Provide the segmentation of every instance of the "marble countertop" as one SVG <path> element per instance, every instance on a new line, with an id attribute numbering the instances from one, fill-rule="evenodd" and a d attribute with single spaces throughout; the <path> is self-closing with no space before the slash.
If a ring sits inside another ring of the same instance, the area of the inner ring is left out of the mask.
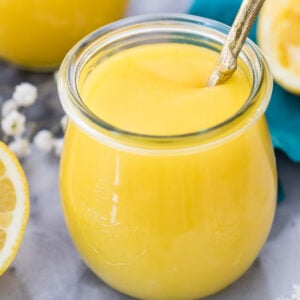
<path id="1" fill-rule="evenodd" d="M 90 271 L 81 260 L 74 248 L 67 232 L 61 211 L 58 184 L 59 161 L 55 156 L 43 153 L 32 147 L 32 153 L 21 162 L 28 177 L 31 194 L 31 212 L 30 219 L 21 248 L 14 263 L 0 279 L 0 300 L 118 300 L 132 299 L 113 290 L 107 286 Z M 278 296 L 290 295 L 293 283 L 300 283 L 300 260 L 298 259 L 300 251 L 300 165 L 290 161 L 281 153 L 277 153 L 279 175 L 286 193 L 285 201 L 279 204 L 271 233 L 266 244 L 257 260 L 244 276 L 234 284 L 217 295 L 207 298 L 209 300 L 275 300 Z M 47 127 L 55 123 L 63 113 L 58 101 L 53 75 L 49 73 L 40 74 L 17 70 L 4 62 L 0 62 L 0 102 L 12 93 L 14 85 L 24 81 L 32 82 L 38 86 L 40 95 L 38 102 L 29 112 L 31 119 L 38 121 L 47 120 Z M 134 0 L 130 9 L 130 14 L 136 14 L 144 12 L 184 11 L 191 1 L 187 0 L 174 1 Z"/>

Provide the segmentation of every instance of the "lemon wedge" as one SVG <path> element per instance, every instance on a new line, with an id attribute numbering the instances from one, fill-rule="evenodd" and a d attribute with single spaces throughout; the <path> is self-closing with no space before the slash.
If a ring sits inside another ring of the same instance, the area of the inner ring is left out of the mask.
<path id="1" fill-rule="evenodd" d="M 21 243 L 29 216 L 29 193 L 27 181 L 23 170 L 14 154 L 11 151 L 4 143 L 0 142 L 0 276 L 4 273 L 15 257 L 17 253 Z"/>
<path id="2" fill-rule="evenodd" d="M 274 0 L 266 0 L 258 19 L 257 35 L 258 43 L 265 55 L 268 61 L 276 82 L 287 90 L 296 94 L 300 94 L 300 4 L 299 0 L 286 0 L 282 1 Z"/>

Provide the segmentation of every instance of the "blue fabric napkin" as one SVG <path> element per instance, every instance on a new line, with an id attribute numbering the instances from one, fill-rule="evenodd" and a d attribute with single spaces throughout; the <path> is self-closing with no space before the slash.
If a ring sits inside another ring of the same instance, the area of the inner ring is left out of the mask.
<path id="1" fill-rule="evenodd" d="M 300 162 L 300 97 L 289 93 L 276 84 L 275 83 L 270 104 L 267 110 L 266 114 L 271 134 L 274 147 L 280 149 L 287 154 L 289 158 L 295 162 Z M 242 1 L 240 0 L 214 0 L 210 1 L 204 0 L 195 0 L 193 5 L 190 10 L 190 13 L 196 15 L 217 20 L 228 25 L 231 25 Z M 248 36 L 256 43 L 256 22 Z"/>

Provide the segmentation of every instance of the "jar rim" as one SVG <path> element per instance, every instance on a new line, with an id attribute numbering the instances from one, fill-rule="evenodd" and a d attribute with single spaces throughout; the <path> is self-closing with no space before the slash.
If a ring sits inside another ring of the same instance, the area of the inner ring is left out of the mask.
<path id="1" fill-rule="evenodd" d="M 164 145 L 168 145 L 168 152 L 171 144 L 176 148 L 196 148 L 209 146 L 238 135 L 263 115 L 269 103 L 271 95 L 273 82 L 271 73 L 265 58 L 256 44 L 249 39 L 246 40 L 241 52 L 242 60 L 248 59 L 254 76 L 251 91 L 243 106 L 234 114 L 222 122 L 202 130 L 182 134 L 168 135 L 156 135 L 142 134 L 125 130 L 110 124 L 98 117 L 85 105 L 78 92 L 78 80 L 80 73 L 91 56 L 96 51 L 101 51 L 101 47 L 109 41 L 114 41 L 121 37 L 125 38 L 130 34 L 140 34 L 153 32 L 154 26 L 158 25 L 156 29 L 165 30 L 171 30 L 173 25 L 175 31 L 181 28 L 183 32 L 197 35 L 204 34 L 204 30 L 208 30 L 211 38 L 220 39 L 224 41 L 230 27 L 215 20 L 184 14 L 163 13 L 165 14 L 150 14 L 131 17 L 120 20 L 100 28 L 83 38 L 68 52 L 61 65 L 57 79 L 58 93 L 63 108 L 70 119 L 88 134 L 104 143 L 124 149 L 141 148 L 152 151 L 159 147 L 159 151 L 163 150 Z M 243 124 L 239 129 L 228 134 L 223 134 L 232 123 L 242 120 L 246 116 Z M 262 96 L 258 97 L 261 93 L 264 80 L 266 84 Z"/>

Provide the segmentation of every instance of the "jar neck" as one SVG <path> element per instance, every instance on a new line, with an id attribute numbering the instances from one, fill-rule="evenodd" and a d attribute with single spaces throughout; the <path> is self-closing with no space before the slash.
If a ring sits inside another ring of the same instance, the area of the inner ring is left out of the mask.
<path id="1" fill-rule="evenodd" d="M 179 43 L 192 44 L 219 52 L 229 30 L 227 26 L 212 20 L 186 15 L 170 14 L 133 17 L 115 22 L 92 33 L 73 47 L 64 60 L 59 71 L 58 82 L 58 90 L 62 105 L 68 116 L 79 128 L 100 142 L 110 146 L 129 151 L 161 152 L 166 151 L 186 151 L 186 149 L 203 149 L 232 138 L 241 133 L 263 115 L 269 102 L 272 88 L 272 80 L 268 66 L 261 52 L 253 42 L 247 40 L 240 54 L 240 62 L 251 79 L 251 92 L 241 109 L 225 121 L 214 126 L 201 131 L 178 135 L 164 136 L 145 135 L 127 131 L 109 124 L 95 115 L 85 104 L 78 93 L 79 85 L 92 71 L 94 67 L 109 57 L 126 49 L 146 44 L 171 43 Z"/>

